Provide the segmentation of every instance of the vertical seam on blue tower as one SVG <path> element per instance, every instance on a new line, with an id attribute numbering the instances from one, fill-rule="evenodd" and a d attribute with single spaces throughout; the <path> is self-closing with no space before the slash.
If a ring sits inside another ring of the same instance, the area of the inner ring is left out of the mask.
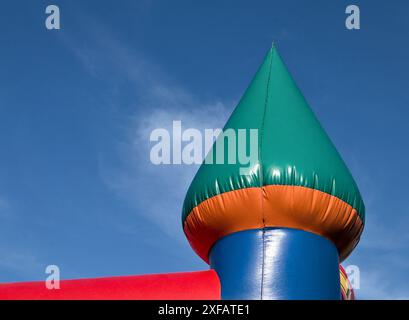
<path id="1" fill-rule="evenodd" d="M 265 228 L 264 205 L 264 182 L 262 166 L 261 155 L 261 148 L 263 140 L 264 124 L 267 106 L 269 95 L 269 87 L 271 74 L 272 62 L 274 44 L 273 42 L 271 49 L 270 59 L 268 68 L 268 72 L 266 94 L 264 104 L 264 108 L 263 113 L 261 127 L 258 155 L 259 159 L 259 176 L 260 180 L 261 202 L 262 228 L 262 258 L 261 275 L 260 298 L 262 301 L 263 297 L 264 279 L 265 257 Z"/>

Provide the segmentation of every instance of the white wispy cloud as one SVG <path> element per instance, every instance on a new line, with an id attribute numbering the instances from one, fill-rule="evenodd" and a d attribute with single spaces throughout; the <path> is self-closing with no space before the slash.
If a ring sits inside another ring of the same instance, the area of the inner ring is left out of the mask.
<path id="1" fill-rule="evenodd" d="M 149 157 L 151 145 L 149 141 L 150 132 L 157 128 L 167 128 L 171 131 L 172 120 L 181 120 L 184 128 L 193 128 L 200 129 L 217 127 L 220 117 L 214 120 L 214 114 L 220 115 L 220 109 L 225 110 L 221 104 L 216 104 L 204 108 L 194 116 L 190 113 L 178 110 L 164 109 L 156 109 L 149 115 L 145 117 L 135 117 L 132 122 L 127 139 L 117 146 L 122 162 L 118 167 L 111 166 L 102 160 L 100 168 L 102 176 L 107 185 L 133 203 L 138 212 L 144 215 L 159 226 L 163 231 L 170 235 L 181 235 L 181 210 L 185 192 L 198 166 L 180 165 L 152 165 Z"/>
<path id="2" fill-rule="evenodd" d="M 173 121 L 181 120 L 183 129 L 194 128 L 202 131 L 206 128 L 219 128 L 223 126 L 230 112 L 225 102 L 218 99 L 205 101 L 191 93 L 186 87 L 177 83 L 154 63 L 118 40 L 110 31 L 94 20 L 87 18 L 87 31 L 92 42 L 85 45 L 77 43 L 74 38 L 67 36 L 62 39 L 92 77 L 114 84 L 124 78 L 134 88 L 135 102 L 133 114 L 120 116 L 122 125 L 121 135 L 117 137 L 116 149 L 117 157 L 101 153 L 99 167 L 101 177 L 106 185 L 114 191 L 118 196 L 132 204 L 137 212 L 156 224 L 164 232 L 179 240 L 184 239 L 181 226 L 181 210 L 185 193 L 189 184 L 198 166 L 176 165 L 153 165 L 150 161 L 150 149 L 152 145 L 149 139 L 151 131 L 157 128 L 165 128 L 171 131 Z M 116 111 L 119 106 L 115 105 L 111 108 Z M 116 158 L 113 163 L 109 158 Z"/>

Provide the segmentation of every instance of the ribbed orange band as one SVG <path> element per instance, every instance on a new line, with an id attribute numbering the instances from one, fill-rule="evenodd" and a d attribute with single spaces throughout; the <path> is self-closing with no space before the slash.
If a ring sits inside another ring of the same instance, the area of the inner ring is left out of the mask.
<path id="1" fill-rule="evenodd" d="M 194 208 L 187 217 L 184 224 L 184 231 L 192 247 L 202 259 L 208 262 L 208 253 L 213 244 L 222 237 L 235 232 L 252 229 L 258 229 L 266 227 L 279 227 L 292 228 L 307 231 L 324 237 L 332 241 L 338 249 L 341 261 L 346 258 L 356 245 L 363 230 L 363 224 L 355 209 L 345 202 L 336 197 L 318 190 L 299 186 L 275 185 L 240 189 L 224 193 L 207 199 Z"/>

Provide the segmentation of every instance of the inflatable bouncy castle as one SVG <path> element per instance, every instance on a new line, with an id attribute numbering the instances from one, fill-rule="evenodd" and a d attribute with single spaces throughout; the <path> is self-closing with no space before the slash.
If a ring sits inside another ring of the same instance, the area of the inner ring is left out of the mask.
<path id="1" fill-rule="evenodd" d="M 365 212 L 364 205 L 357 186 L 347 167 L 300 92 L 274 46 L 269 51 L 243 96 L 222 131 L 257 130 L 257 159 L 244 170 L 239 162 L 216 162 L 217 155 L 227 160 L 232 152 L 225 143 L 223 148 L 215 148 L 219 141 L 230 138 L 221 133 L 189 187 L 183 206 L 182 223 L 184 232 L 192 248 L 210 267 L 209 271 L 61 281 L 60 290 L 48 290 L 42 282 L 17 283 L 0 285 L 0 299 L 346 299 L 354 299 L 354 293 L 346 274 L 340 264 L 354 249 L 364 228 Z"/>

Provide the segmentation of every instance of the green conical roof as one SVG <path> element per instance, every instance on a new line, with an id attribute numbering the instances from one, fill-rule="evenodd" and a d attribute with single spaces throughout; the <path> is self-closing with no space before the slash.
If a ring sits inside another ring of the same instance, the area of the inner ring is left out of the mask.
<path id="1" fill-rule="evenodd" d="M 210 164 L 202 164 L 189 188 L 184 203 L 182 216 L 184 221 L 194 207 L 214 196 L 233 190 L 271 185 L 280 185 L 301 186 L 322 191 L 342 200 L 357 210 L 359 216 L 364 222 L 364 205 L 356 184 L 344 162 L 307 103 L 285 66 L 275 47 L 271 47 L 263 62 L 245 93 L 226 124 L 224 129 L 258 129 L 259 133 L 258 143 L 259 151 L 258 161 L 254 163 L 251 173 L 247 175 L 240 174 L 241 164 Z"/>

